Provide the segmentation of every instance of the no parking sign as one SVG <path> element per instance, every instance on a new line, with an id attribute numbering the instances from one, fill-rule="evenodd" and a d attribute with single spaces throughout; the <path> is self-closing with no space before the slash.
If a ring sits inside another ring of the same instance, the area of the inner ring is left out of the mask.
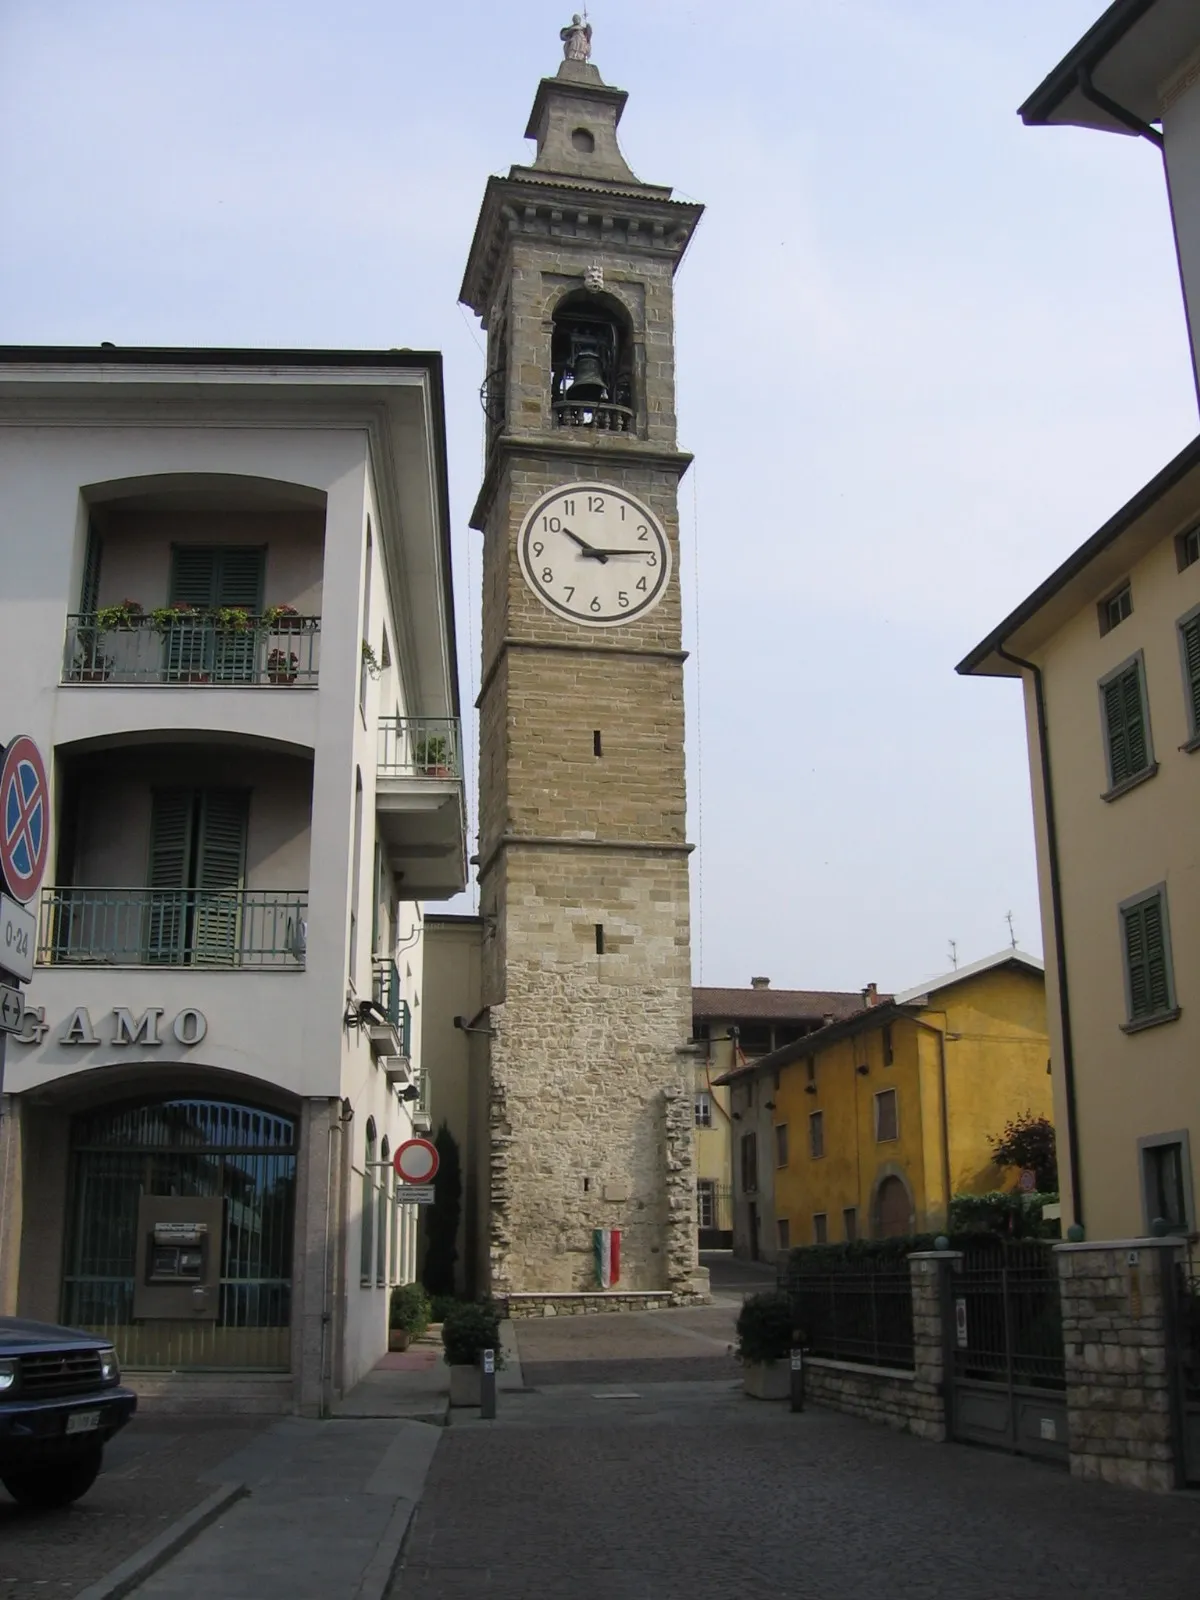
<path id="1" fill-rule="evenodd" d="M 22 734 L 13 738 L 5 750 L 0 771 L 0 878 L 12 897 L 24 905 L 35 896 L 42 882 L 48 857 L 50 806 L 45 766 L 39 748 L 30 737 Z"/>

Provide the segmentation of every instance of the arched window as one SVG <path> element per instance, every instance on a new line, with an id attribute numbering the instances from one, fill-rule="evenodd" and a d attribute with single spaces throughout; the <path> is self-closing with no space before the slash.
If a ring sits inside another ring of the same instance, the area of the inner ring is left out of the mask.
<path id="1" fill-rule="evenodd" d="M 910 1197 L 905 1185 L 900 1178 L 893 1175 L 885 1178 L 878 1188 L 876 1200 L 876 1224 L 877 1238 L 902 1237 L 910 1232 L 912 1219 Z"/>
<path id="2" fill-rule="evenodd" d="M 604 431 L 631 433 L 634 427 L 633 338 L 628 316 L 618 302 L 606 294 L 578 290 L 562 298 L 553 314 L 551 349 L 553 419 L 557 426 L 595 428 Z"/>
<path id="3" fill-rule="evenodd" d="M 373 1117 L 368 1117 L 366 1127 L 363 1177 L 362 1182 L 360 1263 L 360 1280 L 363 1287 L 369 1286 L 373 1279 L 374 1253 L 373 1247 L 375 1214 L 374 1198 L 377 1152 L 377 1129 Z"/>

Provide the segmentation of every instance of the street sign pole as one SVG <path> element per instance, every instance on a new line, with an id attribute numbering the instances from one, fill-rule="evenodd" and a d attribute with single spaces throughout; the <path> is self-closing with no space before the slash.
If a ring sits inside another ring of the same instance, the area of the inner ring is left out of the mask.
<path id="1" fill-rule="evenodd" d="M 495 1350 L 486 1348 L 481 1354 L 481 1420 L 494 1420 L 496 1416 L 496 1391 Z"/>
<path id="2" fill-rule="evenodd" d="M 795 1346 L 790 1352 L 790 1408 L 792 1412 L 800 1412 L 804 1410 L 805 1388 L 805 1380 L 803 1350 Z"/>

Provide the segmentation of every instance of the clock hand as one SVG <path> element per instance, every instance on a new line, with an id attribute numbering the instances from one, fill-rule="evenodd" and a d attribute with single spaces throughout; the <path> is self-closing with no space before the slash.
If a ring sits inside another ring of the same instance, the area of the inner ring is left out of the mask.
<path id="1" fill-rule="evenodd" d="M 608 552 L 597 550 L 584 540 L 569 529 L 564 527 L 562 532 L 579 546 L 584 557 L 595 559 L 603 563 L 607 562 Z"/>

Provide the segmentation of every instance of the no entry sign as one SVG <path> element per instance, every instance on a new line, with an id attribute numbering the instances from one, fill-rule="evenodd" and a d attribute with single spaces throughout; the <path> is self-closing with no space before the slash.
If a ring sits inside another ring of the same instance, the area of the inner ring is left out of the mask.
<path id="1" fill-rule="evenodd" d="M 431 1141 L 421 1138 L 413 1138 L 402 1143 L 395 1152 L 393 1163 L 395 1173 L 404 1183 L 431 1184 L 439 1165 L 439 1154 Z"/>
<path id="2" fill-rule="evenodd" d="M 18 734 L 7 746 L 0 769 L 0 877 L 12 897 L 24 905 L 35 896 L 41 884 L 47 862 L 49 839 L 49 795 L 45 767 L 38 747 L 30 737 Z"/>

